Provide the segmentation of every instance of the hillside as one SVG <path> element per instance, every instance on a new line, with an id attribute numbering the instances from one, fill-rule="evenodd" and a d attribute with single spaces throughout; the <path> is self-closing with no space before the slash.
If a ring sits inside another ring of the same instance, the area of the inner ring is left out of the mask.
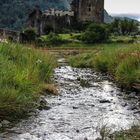
<path id="1" fill-rule="evenodd" d="M 43 10 L 52 7 L 62 9 L 66 9 L 67 6 L 68 8 L 68 4 L 67 0 L 0 0 L 0 28 L 6 28 L 17 29 L 21 29 L 21 28 L 25 23 L 28 16 L 28 15 L 33 8 L 37 5 Z"/>

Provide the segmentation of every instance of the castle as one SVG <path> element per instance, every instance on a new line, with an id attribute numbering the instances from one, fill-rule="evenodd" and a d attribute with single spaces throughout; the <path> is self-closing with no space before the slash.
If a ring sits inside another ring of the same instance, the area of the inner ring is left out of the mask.
<path id="1" fill-rule="evenodd" d="M 94 22 L 100 22 L 100 23 L 104 21 L 104 0 L 73 0 L 71 3 L 71 9 L 68 11 L 59 10 L 53 9 L 49 9 L 47 10 L 42 12 L 39 8 L 35 8 L 29 15 L 28 24 L 30 27 L 33 27 L 38 35 L 46 34 L 47 32 L 54 31 L 64 28 L 66 28 L 72 26 L 77 23 Z"/>

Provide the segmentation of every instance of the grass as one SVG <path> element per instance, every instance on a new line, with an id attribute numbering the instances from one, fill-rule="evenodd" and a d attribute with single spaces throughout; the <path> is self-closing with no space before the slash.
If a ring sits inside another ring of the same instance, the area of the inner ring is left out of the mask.
<path id="1" fill-rule="evenodd" d="M 68 60 L 68 61 L 72 66 L 77 67 L 88 67 L 96 69 L 98 71 L 109 73 L 121 87 L 124 87 L 129 89 L 132 88 L 139 89 L 140 85 L 140 45 L 138 44 L 110 44 L 108 45 L 98 45 L 98 51 L 89 53 L 85 53 L 75 56 L 71 56 Z M 100 50 L 99 48 L 100 46 Z"/>
<path id="2" fill-rule="evenodd" d="M 108 126 L 102 126 L 104 127 L 100 128 L 100 134 L 101 138 L 98 139 L 101 140 L 140 140 L 140 127 L 136 125 L 133 126 L 130 128 L 131 129 L 118 131 L 112 133 L 111 130 L 111 128 L 106 127 Z"/>
<path id="3" fill-rule="evenodd" d="M 123 130 L 119 132 L 115 132 L 114 134 L 110 135 L 110 136 L 112 139 L 113 140 L 114 137 L 115 140 L 140 140 L 140 127 L 138 126 L 133 126 L 128 130 Z"/>
<path id="4" fill-rule="evenodd" d="M 53 47 L 62 48 L 88 48 L 97 47 L 100 45 L 95 43 L 94 45 L 92 44 L 87 44 L 82 42 L 80 38 L 83 33 L 81 32 L 77 33 L 66 33 L 54 35 L 53 34 L 50 38 L 50 34 L 48 35 L 44 35 L 40 37 L 36 40 L 35 46 L 37 47 L 41 47 L 45 48 L 50 47 L 48 48 L 52 47 L 55 48 Z M 102 46 L 105 45 L 115 44 L 113 45 L 117 46 L 119 44 L 127 45 L 131 44 L 135 42 L 139 42 L 139 38 L 138 37 L 128 36 L 116 36 L 112 35 L 111 37 L 110 35 L 110 39 L 107 42 L 102 44 Z"/>
<path id="5" fill-rule="evenodd" d="M 55 65 L 55 60 L 52 56 L 48 54 L 46 55 L 34 49 L 28 48 L 18 44 L 0 44 L 0 118 L 5 117 L 15 118 L 23 115 L 23 113 L 26 113 L 36 107 L 40 94 L 46 83 L 49 82 L 52 71 Z"/>

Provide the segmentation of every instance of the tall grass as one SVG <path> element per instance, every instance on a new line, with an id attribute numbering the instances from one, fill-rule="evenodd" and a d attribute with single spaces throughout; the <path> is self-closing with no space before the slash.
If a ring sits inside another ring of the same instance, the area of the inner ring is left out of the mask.
<path id="1" fill-rule="evenodd" d="M 130 44 L 126 46 L 127 45 L 122 45 L 119 47 L 114 47 L 113 43 L 112 46 L 107 47 L 103 47 L 99 52 L 95 53 L 92 52 L 90 53 L 81 54 L 77 56 L 71 57 L 68 60 L 71 65 L 75 67 L 90 67 L 95 69 L 99 71 L 108 73 L 117 81 L 120 86 L 127 88 L 134 88 L 134 87 L 138 89 L 140 88 L 140 48 L 139 44 Z"/>
<path id="2" fill-rule="evenodd" d="M 111 128 L 110 128 L 105 125 L 104 127 L 103 125 L 103 127 L 98 130 L 100 130 L 100 134 L 101 138 L 99 139 L 104 140 L 139 140 L 140 138 L 140 127 L 136 125 L 133 125 L 130 129 L 126 130 L 122 130 L 124 129 L 114 132 L 111 131 Z"/>
<path id="3" fill-rule="evenodd" d="M 16 44 L 0 44 L 0 117 L 4 116 L 11 115 L 16 118 L 16 115 L 22 115 L 23 112 L 27 112 L 31 109 L 35 107 L 39 96 L 45 82 L 48 82 L 52 73 L 52 69 L 53 69 L 55 65 L 55 61 L 53 57 L 48 54 L 46 55 L 33 49 L 23 47 L 22 45 Z"/>

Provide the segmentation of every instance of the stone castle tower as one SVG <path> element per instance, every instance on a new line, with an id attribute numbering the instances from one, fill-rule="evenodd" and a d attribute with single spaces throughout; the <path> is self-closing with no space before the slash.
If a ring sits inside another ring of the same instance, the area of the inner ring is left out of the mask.
<path id="1" fill-rule="evenodd" d="M 103 22 L 104 20 L 104 0 L 73 0 L 71 4 L 71 10 L 75 12 L 75 19 L 76 19 L 80 22 L 92 21 L 97 22 Z"/>

